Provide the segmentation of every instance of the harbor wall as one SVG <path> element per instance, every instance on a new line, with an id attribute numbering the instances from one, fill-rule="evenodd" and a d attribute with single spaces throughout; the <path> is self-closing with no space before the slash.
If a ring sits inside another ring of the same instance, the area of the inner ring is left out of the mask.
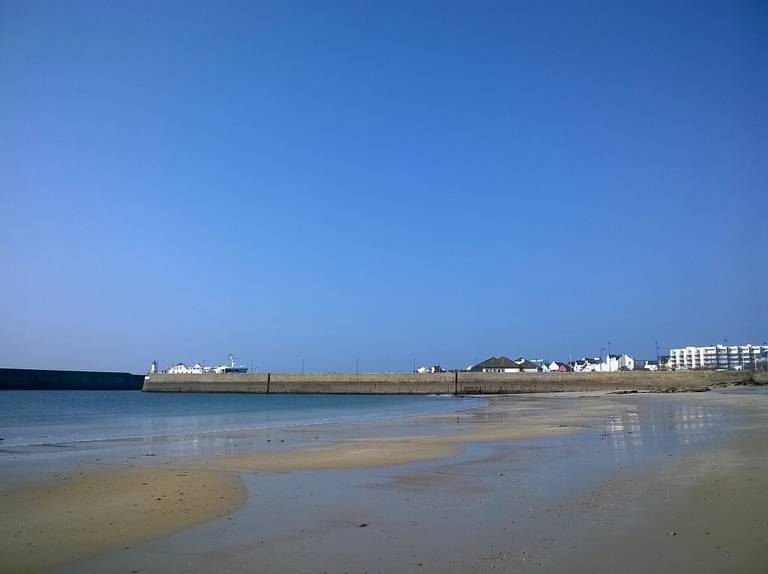
<path id="1" fill-rule="evenodd" d="M 146 377 L 143 390 L 147 392 L 184 392 L 346 394 L 498 394 L 608 390 L 670 390 L 682 388 L 732 384 L 749 384 L 753 382 L 753 373 L 738 371 L 692 371 L 658 372 L 627 371 L 611 373 L 475 373 L 469 372 L 422 374 L 400 373 L 358 374 L 298 374 L 278 373 L 217 375 L 213 374 L 185 375 L 154 374 Z"/>
<path id="2" fill-rule="evenodd" d="M 24 369 L 0 368 L 0 390 L 141 390 L 144 383 L 144 376 L 117 372 L 71 371 Z"/>

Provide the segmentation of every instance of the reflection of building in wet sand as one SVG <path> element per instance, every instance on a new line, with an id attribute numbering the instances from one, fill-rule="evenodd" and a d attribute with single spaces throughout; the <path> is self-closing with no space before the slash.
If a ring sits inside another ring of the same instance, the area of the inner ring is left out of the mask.
<path id="1" fill-rule="evenodd" d="M 612 416 L 607 420 L 603 436 L 610 441 L 612 447 L 631 455 L 631 450 L 644 451 L 659 451 L 663 449 L 696 444 L 705 442 L 714 437 L 716 428 L 723 422 L 723 413 L 716 408 L 678 403 L 674 401 L 664 401 L 642 400 L 639 404 L 618 415 Z"/>

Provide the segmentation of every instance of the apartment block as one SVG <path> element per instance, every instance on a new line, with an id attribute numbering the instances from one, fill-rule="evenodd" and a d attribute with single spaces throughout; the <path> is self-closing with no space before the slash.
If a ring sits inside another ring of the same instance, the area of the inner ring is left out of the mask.
<path id="1" fill-rule="evenodd" d="M 694 369 L 698 368 L 715 369 L 751 369 L 762 352 L 768 351 L 768 345 L 736 345 L 732 346 L 720 345 L 713 346 L 693 347 L 694 346 L 670 350 L 669 366 L 674 369 Z"/>

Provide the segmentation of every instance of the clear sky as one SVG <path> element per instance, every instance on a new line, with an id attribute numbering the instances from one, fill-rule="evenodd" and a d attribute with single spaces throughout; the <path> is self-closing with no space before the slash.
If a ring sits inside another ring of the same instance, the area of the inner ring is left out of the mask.
<path id="1" fill-rule="evenodd" d="M 768 3 L 763 1 L 513 2 L 140 2 L 0 0 L 0 366 L 145 371 L 152 360 L 218 363 L 230 352 L 263 370 L 331 370 L 387 370 L 409 370 L 415 362 L 461 368 L 494 354 L 559 359 L 596 354 L 611 341 L 612 350 L 653 359 L 656 338 L 662 347 L 768 340 Z"/>

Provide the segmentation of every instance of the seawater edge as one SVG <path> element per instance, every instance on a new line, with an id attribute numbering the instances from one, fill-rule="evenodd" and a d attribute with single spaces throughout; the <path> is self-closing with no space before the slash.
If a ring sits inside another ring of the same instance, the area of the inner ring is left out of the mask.
<path id="1" fill-rule="evenodd" d="M 421 395 L 307 395 L 188 393 L 181 397 L 165 393 L 142 393 L 138 391 L 4 391 L 0 396 L 0 458 L 10 450 L 50 447 L 58 451 L 65 445 L 107 443 L 111 441 L 148 440 L 186 436 L 200 436 L 229 432 L 270 431 L 314 425 L 337 424 L 355 424 L 373 420 L 460 412 L 487 404 L 487 400 L 450 395 L 434 397 Z"/>
<path id="2" fill-rule="evenodd" d="M 143 392 L 202 392 L 276 394 L 447 394 L 460 395 L 483 394 L 505 394 L 550 392 L 626 390 L 679 390 L 733 384 L 768 384 L 768 374 L 745 371 L 695 371 L 649 372 L 627 371 L 610 373 L 490 373 L 454 372 L 426 374 L 400 373 L 380 373 L 350 374 L 344 373 L 314 374 L 267 373 L 214 375 L 206 374 L 184 375 L 152 374 L 145 377 Z"/>

